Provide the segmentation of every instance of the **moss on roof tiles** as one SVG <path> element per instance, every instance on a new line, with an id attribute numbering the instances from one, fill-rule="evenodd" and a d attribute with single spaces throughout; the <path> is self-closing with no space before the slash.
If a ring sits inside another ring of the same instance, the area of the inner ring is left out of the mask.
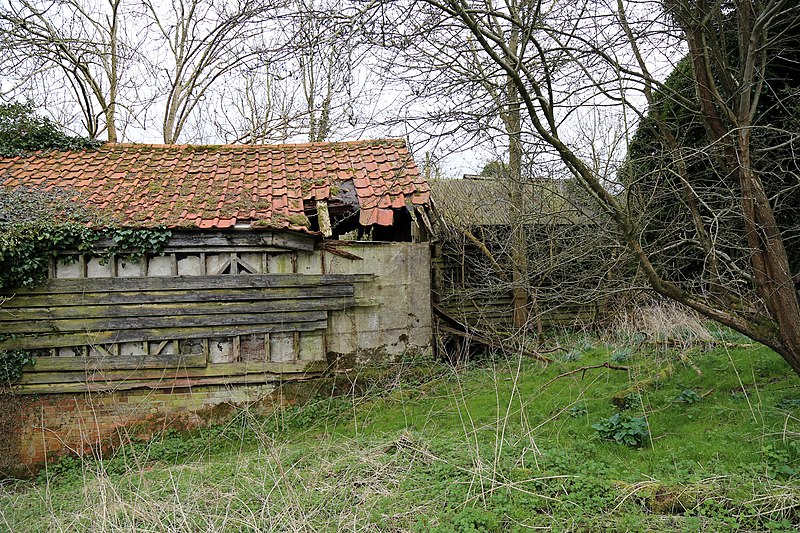
<path id="1" fill-rule="evenodd" d="M 398 184 L 416 189 L 418 171 L 405 160 L 410 156 L 397 151 L 404 141 L 381 140 L 344 143 L 273 146 L 224 146 L 106 145 L 94 153 L 43 154 L 38 157 L 2 162 L 7 176 L 0 185 L 27 184 L 70 184 L 83 189 L 90 202 L 108 206 L 108 210 L 122 218 L 144 225 L 152 225 L 155 218 L 173 227 L 192 225 L 198 217 L 203 219 L 251 217 L 251 213 L 266 217 L 273 216 L 273 197 L 292 212 L 303 213 L 301 198 L 326 197 L 338 194 L 342 178 L 350 182 L 357 171 L 367 179 L 372 176 L 363 169 L 364 161 L 374 159 L 376 148 L 386 153 L 380 156 L 392 160 L 400 157 L 404 161 L 392 161 L 399 174 L 399 182 L 381 184 L 381 178 L 375 181 L 376 194 L 397 195 Z M 299 220 L 279 222 L 296 226 Z M 230 170 L 244 168 L 244 172 L 232 174 Z M 350 168 L 343 176 L 339 168 Z"/>

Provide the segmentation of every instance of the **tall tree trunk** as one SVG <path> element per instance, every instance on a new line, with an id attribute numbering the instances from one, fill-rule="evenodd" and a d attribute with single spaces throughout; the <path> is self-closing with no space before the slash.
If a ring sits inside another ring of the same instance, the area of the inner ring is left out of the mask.
<path id="1" fill-rule="evenodd" d="M 744 128 L 739 135 L 739 156 L 741 163 L 738 169 L 740 185 L 742 190 L 742 202 L 748 246 L 752 249 L 754 272 L 759 293 L 773 319 L 778 325 L 776 349 L 799 375 L 800 373 L 800 304 L 792 277 L 784 244 L 771 207 L 759 176 L 754 172 L 750 164 L 750 131 Z"/>
<path id="2" fill-rule="evenodd" d="M 111 21 L 109 30 L 110 50 L 110 56 L 109 61 L 110 65 L 109 82 L 109 97 L 107 105 L 105 109 L 107 134 L 108 143 L 117 143 L 116 116 L 116 110 L 118 86 L 118 13 L 121 0 L 113 0 L 110 2 L 112 11 Z"/>
<path id="3" fill-rule="evenodd" d="M 529 318 L 527 276 L 527 244 L 525 226 L 525 194 L 522 176 L 521 108 L 519 93 L 514 81 L 509 77 L 506 86 L 507 105 L 503 119 L 509 143 L 509 160 L 507 172 L 505 176 L 511 199 L 511 249 L 512 269 L 513 325 L 518 328 L 525 326 Z M 511 31 L 509 45 L 510 50 L 517 50 L 519 37 L 518 30 L 515 26 Z"/>
<path id="4" fill-rule="evenodd" d="M 686 34 L 692 60 L 697 92 L 709 139 L 722 147 L 722 161 L 730 178 L 738 179 L 741 190 L 741 205 L 744 221 L 747 244 L 750 249 L 756 290 L 763 301 L 771 318 L 777 326 L 777 330 L 759 332 L 765 343 L 774 349 L 787 361 L 794 371 L 800 374 L 800 304 L 794 285 L 783 240 L 761 180 L 752 166 L 751 151 L 751 131 L 752 123 L 750 119 L 752 100 L 749 87 L 736 96 L 740 104 L 727 114 L 736 122 L 728 127 L 717 109 L 719 100 L 714 91 L 714 81 L 709 71 L 709 61 L 702 28 L 698 25 Z M 746 63 L 745 51 L 750 47 L 742 47 L 739 62 Z"/>

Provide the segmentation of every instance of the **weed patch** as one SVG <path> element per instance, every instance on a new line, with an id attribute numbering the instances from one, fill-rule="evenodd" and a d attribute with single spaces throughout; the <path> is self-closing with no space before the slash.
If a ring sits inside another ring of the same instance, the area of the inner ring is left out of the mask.
<path id="1" fill-rule="evenodd" d="M 592 425 L 602 439 L 633 447 L 642 447 L 648 445 L 650 436 L 646 418 L 644 417 L 636 417 L 621 413 L 616 413 L 609 418 L 601 421 Z"/>
<path id="2" fill-rule="evenodd" d="M 494 354 L 458 368 L 426 361 L 426 371 L 382 380 L 358 395 L 313 398 L 307 405 L 285 407 L 262 419 L 241 411 L 226 425 L 185 432 L 167 432 L 147 442 L 133 442 L 105 460 L 65 459 L 34 481 L 0 485 L 0 524 L 11 530 L 340 531 L 527 531 L 537 527 L 569 531 L 689 531 L 791 531 L 800 526 L 800 435 L 795 398 L 800 397 L 800 382 L 779 358 L 764 347 L 720 345 L 693 352 L 692 365 L 681 362 L 683 348 L 643 347 L 625 356 L 626 372 L 603 366 L 632 347 L 579 338 L 574 347 L 580 358 L 546 367 L 527 359 Z"/>

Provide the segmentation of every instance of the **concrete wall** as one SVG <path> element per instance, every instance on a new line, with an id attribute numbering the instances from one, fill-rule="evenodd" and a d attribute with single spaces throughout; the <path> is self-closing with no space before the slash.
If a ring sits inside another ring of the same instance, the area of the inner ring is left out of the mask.
<path id="1" fill-rule="evenodd" d="M 356 307 L 349 309 L 331 312 L 327 331 L 329 355 L 358 363 L 380 360 L 396 360 L 405 353 L 429 352 L 432 348 L 432 323 L 430 297 L 430 247 L 428 243 L 348 243 L 338 248 L 362 259 L 354 260 L 328 252 L 324 254 L 325 272 L 329 274 L 376 274 L 373 282 L 356 284 Z"/>

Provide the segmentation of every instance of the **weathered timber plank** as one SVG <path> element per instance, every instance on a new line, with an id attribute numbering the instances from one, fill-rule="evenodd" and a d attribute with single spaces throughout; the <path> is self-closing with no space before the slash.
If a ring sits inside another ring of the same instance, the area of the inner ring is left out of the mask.
<path id="1" fill-rule="evenodd" d="M 61 294 L 19 295 L 5 301 L 2 305 L 2 309 L 15 309 L 27 307 L 61 307 L 81 305 L 110 305 L 197 302 L 216 302 L 274 300 L 289 299 L 306 299 L 353 296 L 354 290 L 353 285 L 331 285 L 329 286 L 270 288 L 256 289 L 223 289 L 167 291 L 93 292 L 81 294 Z"/>
<path id="2" fill-rule="evenodd" d="M 260 231 L 258 232 L 249 231 L 245 232 L 203 232 L 191 233 L 177 232 L 173 234 L 167 244 L 168 246 L 183 247 L 233 246 L 238 245 L 263 246 L 270 246 L 274 244 L 273 241 L 274 233 L 271 231 Z M 313 237 L 296 239 L 299 241 L 309 241 L 313 244 Z"/>
<path id="3" fill-rule="evenodd" d="M 133 380 L 117 382 L 72 383 L 16 385 L 12 386 L 12 392 L 16 394 L 49 394 L 118 391 L 147 388 L 152 389 L 175 389 L 206 385 L 245 384 L 277 384 L 290 381 L 302 381 L 312 379 L 320 375 L 320 372 L 305 372 L 290 374 L 275 374 L 271 373 L 255 374 L 248 374 L 237 376 L 223 376 L 199 378 L 188 378 L 157 380 Z"/>
<path id="4" fill-rule="evenodd" d="M 103 369 L 117 370 L 148 369 L 166 369 L 191 368 L 205 367 L 207 363 L 205 356 L 201 354 L 181 354 L 179 355 L 99 357 L 42 357 L 35 360 L 33 365 L 27 365 L 23 368 L 24 376 L 32 376 L 36 374 L 48 374 L 52 376 L 60 373 L 78 372 L 85 376 L 87 372 Z"/>
<path id="5" fill-rule="evenodd" d="M 171 303 L 100 305 L 52 307 L 10 308 L 0 307 L 0 331 L 3 327 L 1 322 L 16 321 L 91 318 L 161 316 L 184 315 L 198 315 L 232 313 L 259 313 L 325 310 L 340 310 L 356 305 L 355 297 L 350 296 L 326 297 L 308 299 L 293 299 L 231 302 L 227 301 Z"/>
<path id="6" fill-rule="evenodd" d="M 502 315 L 509 313 L 512 309 L 497 309 L 493 308 L 483 309 L 464 308 L 442 307 L 443 309 L 453 313 L 458 313 L 462 314 L 479 316 L 483 315 L 487 316 Z M 596 312 L 591 310 L 573 312 L 567 311 L 551 312 L 553 311 L 546 311 L 540 314 L 540 316 L 555 317 L 575 317 L 582 316 L 587 317 L 594 316 Z M 537 315 L 531 311 L 531 316 L 535 316 Z"/>
<path id="7" fill-rule="evenodd" d="M 485 298 L 476 298 L 466 299 L 463 294 L 461 295 L 439 295 L 442 302 L 447 305 L 459 307 L 466 306 L 480 306 L 482 307 L 487 306 L 498 307 L 511 306 L 513 301 L 511 298 L 495 299 Z"/>
<path id="8" fill-rule="evenodd" d="M 370 274 L 330 274 L 326 275 L 312 274 L 243 274 L 239 275 L 172 276 L 116 278 L 95 278 L 49 279 L 39 286 L 28 289 L 2 290 L 0 294 L 7 295 L 34 295 L 53 294 L 140 291 L 154 291 L 224 289 L 303 287 L 310 287 L 368 282 L 375 277 Z"/>
<path id="9" fill-rule="evenodd" d="M 186 248 L 192 248 L 204 250 L 205 248 L 218 247 L 229 249 L 233 247 L 277 247 L 284 250 L 288 249 L 292 250 L 313 251 L 315 240 L 314 236 L 294 233 L 280 232 L 265 230 L 250 230 L 244 231 L 236 230 L 225 232 L 221 231 L 213 232 L 182 232 L 174 231 L 167 243 L 168 247 L 179 248 L 183 251 L 191 251 Z M 95 244 L 99 247 L 111 247 L 114 243 L 109 239 L 101 239 Z"/>
<path id="10" fill-rule="evenodd" d="M 327 316 L 324 310 L 320 311 L 283 311 L 268 313 L 247 313 L 243 314 L 225 313 L 221 314 L 130 317 L 93 318 L 0 322 L 0 334 L 49 334 L 83 332 L 83 333 L 125 329 L 152 329 L 166 326 L 183 328 L 188 327 L 206 327 L 211 331 L 218 326 L 232 326 L 250 324 L 274 324 L 297 323 L 320 320 Z"/>
<path id="11" fill-rule="evenodd" d="M 455 316 L 464 321 L 468 321 L 471 325 L 480 324 L 486 325 L 488 322 L 495 323 L 506 323 L 510 322 L 512 317 L 505 315 L 474 315 L 472 316 L 455 314 Z M 590 321 L 594 319 L 593 315 L 580 317 L 576 316 L 569 316 L 553 318 L 545 316 L 541 318 L 543 325 L 551 324 L 558 325 L 571 324 L 582 321 Z M 536 320 L 536 317 L 531 317 L 532 322 Z"/>
<path id="12" fill-rule="evenodd" d="M 478 313 L 496 313 L 507 312 L 512 309 L 512 305 L 492 305 L 484 303 L 476 304 L 472 303 L 460 305 L 446 302 L 442 302 L 440 307 L 454 311 Z M 595 313 L 596 309 L 594 306 L 584 306 L 549 308 L 541 306 L 543 314 L 564 315 L 570 315 Z"/>
<path id="13" fill-rule="evenodd" d="M 214 364 L 199 368 L 186 366 L 174 367 L 152 365 L 144 366 L 134 366 L 127 370 L 114 367 L 115 363 L 111 358 L 91 358 L 82 358 L 86 362 L 85 367 L 75 371 L 33 371 L 37 365 L 49 362 L 49 358 L 39 359 L 36 364 L 25 366 L 23 374 L 15 384 L 23 385 L 53 383 L 104 382 L 114 382 L 132 380 L 153 380 L 207 377 L 234 376 L 258 373 L 285 374 L 308 372 L 320 372 L 326 370 L 328 364 L 324 361 L 302 362 L 245 362 Z M 101 361 L 92 361 L 92 359 L 104 359 Z"/>
<path id="14" fill-rule="evenodd" d="M 275 254 L 291 253 L 293 249 L 280 248 L 272 246 L 228 246 L 204 247 L 195 249 L 183 247 L 179 247 L 167 246 L 160 252 L 167 253 L 197 254 L 201 252 L 208 253 L 228 253 L 232 252 L 255 253 L 260 253 L 265 252 Z"/>
<path id="15" fill-rule="evenodd" d="M 11 338 L 0 340 L 0 350 L 26 349 L 31 350 L 35 349 L 129 342 L 218 337 L 266 333 L 322 330 L 327 327 L 327 319 L 295 323 L 242 325 L 234 326 L 167 328 L 109 331 L 85 333 L 57 334 Z M 323 311 L 319 311 L 321 317 L 327 314 Z"/>
<path id="16" fill-rule="evenodd" d="M 303 251 L 314 251 L 314 240 L 309 241 L 306 236 L 280 232 L 273 234 L 272 245 L 280 247 Z"/>

